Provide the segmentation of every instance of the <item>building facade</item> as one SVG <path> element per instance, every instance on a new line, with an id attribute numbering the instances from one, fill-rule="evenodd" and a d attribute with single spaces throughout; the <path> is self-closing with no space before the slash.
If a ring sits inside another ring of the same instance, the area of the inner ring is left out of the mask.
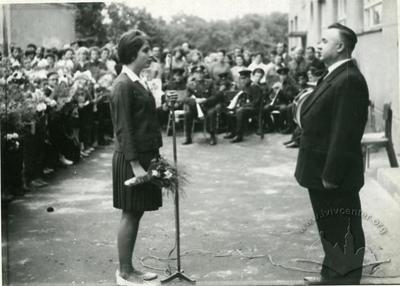
<path id="1" fill-rule="evenodd" d="M 62 48 L 64 44 L 68 44 L 75 40 L 75 11 L 72 5 L 61 3 L 45 3 L 35 4 L 6 4 L 0 5 L 0 40 L 3 44 L 5 38 L 10 46 L 19 46 L 24 49 L 28 43 L 32 43 L 49 48 Z"/>
<path id="2" fill-rule="evenodd" d="M 298 46 L 316 46 L 320 40 L 322 31 L 335 21 L 348 26 L 358 34 L 358 42 L 353 56 L 356 60 L 368 83 L 371 99 L 375 105 L 376 129 L 383 130 L 382 109 L 384 103 L 390 102 L 393 110 L 393 133 L 396 153 L 400 152 L 400 102 L 399 87 L 400 83 L 399 72 L 400 67 L 399 56 L 398 38 L 400 29 L 398 18 L 400 7 L 396 0 L 291 0 L 289 16 L 289 49 Z"/>

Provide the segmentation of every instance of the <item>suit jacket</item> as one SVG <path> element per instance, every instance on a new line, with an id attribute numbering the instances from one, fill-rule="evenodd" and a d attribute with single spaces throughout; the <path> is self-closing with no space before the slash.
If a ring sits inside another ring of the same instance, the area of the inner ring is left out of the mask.
<path id="1" fill-rule="evenodd" d="M 274 103 L 275 106 L 280 105 L 287 105 L 293 102 L 294 99 L 299 92 L 299 89 L 296 87 L 294 82 L 288 78 L 285 82 L 282 83 L 282 87 L 279 91 L 275 100 Z"/>
<path id="2" fill-rule="evenodd" d="M 364 183 L 363 161 L 361 147 L 361 141 L 368 115 L 368 107 L 369 97 L 367 84 L 362 74 L 353 62 L 349 61 L 341 65 L 330 74 L 317 86 L 312 94 L 307 98 L 302 107 L 300 119 L 303 129 L 300 141 L 300 146 L 295 174 L 297 180 L 301 186 L 314 189 L 324 189 L 321 178 L 336 185 L 340 188 L 358 191 Z"/>
<path id="3" fill-rule="evenodd" d="M 249 86 L 244 88 L 243 92 L 239 99 L 237 106 L 239 108 L 247 108 L 255 110 L 259 110 L 262 98 L 262 94 L 263 92 L 260 86 L 253 84 Z"/>
<path id="4" fill-rule="evenodd" d="M 155 100 L 152 94 L 137 81 L 133 83 L 125 73 L 121 73 L 114 82 L 111 99 L 111 114 L 116 138 L 115 147 L 115 151 L 123 152 L 126 160 L 131 161 L 137 159 L 137 154 L 156 150 L 162 146 L 162 140 L 161 133 L 157 117 L 156 110 Z"/>
<path id="5" fill-rule="evenodd" d="M 207 108 L 205 109 L 213 107 L 220 102 L 220 98 L 218 94 L 214 89 L 213 83 L 212 80 L 209 80 L 205 79 L 201 81 L 192 80 L 194 81 L 188 83 L 187 88 L 187 94 L 189 98 L 193 95 L 197 98 L 204 98 L 206 99 L 204 103 L 202 103 L 202 107 Z"/>

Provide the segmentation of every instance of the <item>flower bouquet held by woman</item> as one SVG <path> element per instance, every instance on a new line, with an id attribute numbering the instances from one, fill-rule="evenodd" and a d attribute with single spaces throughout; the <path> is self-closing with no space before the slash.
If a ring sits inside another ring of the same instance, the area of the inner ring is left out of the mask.
<path id="1" fill-rule="evenodd" d="M 182 190 L 180 186 L 187 181 L 185 174 L 180 171 L 180 173 L 178 173 L 176 168 L 163 157 L 159 157 L 152 160 L 146 174 L 142 176 L 133 177 L 125 181 L 124 184 L 126 186 L 134 186 L 150 182 L 156 185 L 161 188 L 163 188 L 169 193 L 173 194 L 179 187 L 179 191 Z"/>

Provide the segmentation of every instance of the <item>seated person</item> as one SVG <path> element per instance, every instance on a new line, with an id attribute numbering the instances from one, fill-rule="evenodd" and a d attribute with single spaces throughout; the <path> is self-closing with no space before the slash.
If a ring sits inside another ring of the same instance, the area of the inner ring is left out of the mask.
<path id="1" fill-rule="evenodd" d="M 266 120 L 268 127 L 267 132 L 271 132 L 278 129 L 288 132 L 285 128 L 284 124 L 287 118 L 287 108 L 290 103 L 292 103 L 295 97 L 299 92 L 297 87 L 293 80 L 288 75 L 290 69 L 283 67 L 276 70 L 280 78 L 279 82 L 275 83 L 273 87 L 274 92 L 272 94 L 271 102 L 264 106 L 263 112 L 263 116 Z M 279 122 L 274 123 L 272 120 L 272 111 L 280 111 Z"/>
<path id="2" fill-rule="evenodd" d="M 287 105 L 283 113 L 284 114 L 286 115 L 286 123 L 287 127 L 281 132 L 284 134 L 289 134 L 293 132 L 295 130 L 296 126 L 294 121 L 293 120 L 293 111 L 295 102 L 298 97 L 302 94 L 304 90 L 308 88 L 308 80 L 307 73 L 305 72 L 300 72 L 296 75 L 297 81 L 297 85 L 299 88 L 299 92 L 295 97 L 293 102 Z"/>
<path id="3" fill-rule="evenodd" d="M 228 106 L 230 101 L 237 92 L 234 88 L 235 88 L 235 86 L 234 82 L 229 79 L 229 75 L 226 73 L 223 73 L 219 74 L 219 80 L 215 83 L 214 90 L 222 105 L 221 112 L 224 107 Z M 218 127 L 217 133 L 224 132 L 226 131 L 227 127 L 227 122 L 226 113 L 220 112 L 218 114 Z"/>
<path id="4" fill-rule="evenodd" d="M 300 144 L 301 128 L 299 123 L 299 119 L 301 106 L 307 98 L 312 92 L 315 87 L 317 82 L 323 75 L 325 70 L 318 70 L 313 67 L 311 67 L 306 74 L 298 74 L 298 83 L 301 88 L 301 90 L 294 100 L 293 103 L 293 108 L 291 113 L 293 120 L 297 125 L 292 134 L 291 140 L 283 143 L 287 148 L 297 148 Z"/>
<path id="5" fill-rule="evenodd" d="M 246 69 L 239 72 L 239 85 L 238 83 L 239 90 L 236 94 L 232 99 L 229 104 L 226 108 L 226 111 L 229 117 L 229 124 L 228 128 L 230 133 L 223 138 L 232 139 L 230 143 L 235 143 L 243 141 L 244 131 L 244 127 L 249 118 L 253 117 L 258 114 L 259 111 L 260 101 L 262 97 L 262 92 L 261 88 L 256 85 L 252 85 L 250 77 L 252 72 Z"/>
<path id="6" fill-rule="evenodd" d="M 186 85 L 186 77 L 184 76 L 185 70 L 181 67 L 176 67 L 172 69 L 172 80 L 168 81 L 163 85 L 162 89 L 164 93 L 161 97 L 161 106 L 157 108 L 157 112 L 159 120 L 161 126 L 166 126 L 168 120 L 169 110 L 168 103 L 166 98 L 165 91 L 170 90 L 186 90 L 187 86 Z M 183 107 L 182 102 L 176 102 L 174 108 L 177 109 L 182 109 Z"/>
<path id="7" fill-rule="evenodd" d="M 227 89 L 228 88 L 232 87 L 232 82 L 227 72 L 223 72 L 218 75 L 218 80 L 214 82 L 214 90 L 217 91 L 223 91 Z"/>
<path id="8" fill-rule="evenodd" d="M 253 85 L 261 89 L 262 93 L 262 97 L 260 100 L 260 109 L 262 109 L 261 105 L 263 106 L 270 102 L 269 101 L 269 95 L 272 91 L 266 82 L 261 82 L 264 77 L 265 73 L 263 69 L 261 68 L 255 68 L 252 73 L 252 85 Z M 257 134 L 261 134 L 262 131 L 263 133 L 262 126 L 263 126 L 262 119 L 262 110 L 260 110 L 258 118 L 257 118 L 259 126 L 258 127 Z"/>
<path id="9" fill-rule="evenodd" d="M 216 145 L 217 142 L 216 137 L 216 126 L 217 114 L 221 108 L 221 102 L 220 98 L 216 92 L 214 92 L 213 81 L 204 79 L 205 67 L 201 65 L 192 68 L 191 72 L 193 75 L 193 80 L 187 84 L 187 97 L 183 100 L 185 113 L 185 125 L 186 141 L 182 144 L 186 145 L 192 143 L 192 130 L 193 120 L 196 118 L 200 118 L 204 117 L 206 121 L 206 128 L 210 135 L 210 145 Z"/>

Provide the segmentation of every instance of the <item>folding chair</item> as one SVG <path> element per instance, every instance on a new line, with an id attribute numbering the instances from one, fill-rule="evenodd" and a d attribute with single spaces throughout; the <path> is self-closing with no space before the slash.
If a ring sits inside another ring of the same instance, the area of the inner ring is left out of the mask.
<path id="1" fill-rule="evenodd" d="M 388 155 L 389 162 L 391 167 L 399 167 L 395 151 L 393 146 L 392 135 L 392 119 L 393 115 L 390 103 L 385 103 L 383 109 L 383 118 L 385 123 L 384 132 L 379 132 L 365 133 L 362 138 L 361 143 L 363 151 L 364 171 L 369 165 L 370 151 L 372 147 L 381 147 L 381 146 L 385 147 Z"/>

